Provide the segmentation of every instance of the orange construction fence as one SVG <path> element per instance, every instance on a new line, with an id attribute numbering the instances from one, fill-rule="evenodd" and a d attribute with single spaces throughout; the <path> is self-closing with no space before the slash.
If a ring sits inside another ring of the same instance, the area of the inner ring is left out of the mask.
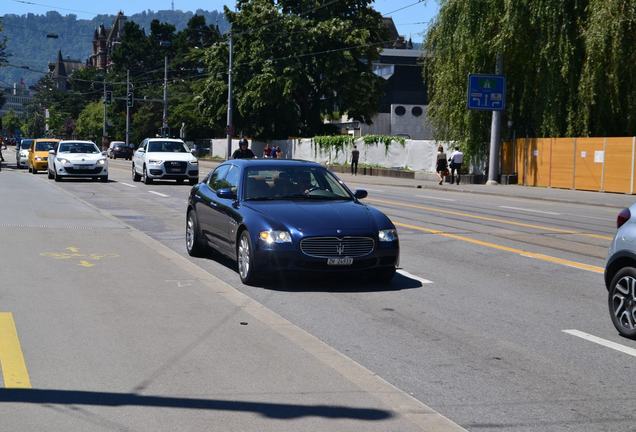
<path id="1" fill-rule="evenodd" d="M 635 173 L 636 137 L 602 137 L 600 138 L 536 138 L 518 139 L 511 142 L 503 142 L 501 158 L 502 174 L 517 174 L 518 183 L 522 185 L 634 194 L 635 189 Z"/>

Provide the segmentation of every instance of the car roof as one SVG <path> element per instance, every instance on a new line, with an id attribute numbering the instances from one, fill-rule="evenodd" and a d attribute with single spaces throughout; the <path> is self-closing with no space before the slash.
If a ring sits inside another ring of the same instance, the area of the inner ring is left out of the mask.
<path id="1" fill-rule="evenodd" d="M 55 138 L 39 138 L 32 140 L 37 143 L 38 142 L 59 142 L 62 140 Z"/>
<path id="2" fill-rule="evenodd" d="M 311 161 L 302 160 L 296 159 L 232 159 L 225 162 L 230 162 L 238 166 L 246 167 L 257 166 L 261 167 L 274 166 L 318 166 L 323 167 L 319 163 Z"/>
<path id="3" fill-rule="evenodd" d="M 183 140 L 175 138 L 148 138 L 149 143 L 150 142 L 155 141 L 167 142 L 166 141 L 178 142 L 183 143 Z"/>
<path id="4" fill-rule="evenodd" d="M 95 144 L 94 142 L 85 140 L 64 140 L 60 141 L 60 144 L 64 143 L 64 144 L 68 143 L 79 144 Z"/>

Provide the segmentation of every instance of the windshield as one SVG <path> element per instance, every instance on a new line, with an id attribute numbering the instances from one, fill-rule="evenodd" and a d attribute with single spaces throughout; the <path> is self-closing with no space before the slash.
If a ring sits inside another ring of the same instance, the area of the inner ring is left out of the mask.
<path id="1" fill-rule="evenodd" d="M 53 150 L 57 147 L 57 142 L 44 141 L 40 141 L 35 143 L 35 151 L 46 151 Z"/>
<path id="2" fill-rule="evenodd" d="M 154 141 L 149 143 L 148 148 L 148 152 L 158 152 L 181 153 L 190 153 L 184 143 L 176 141 L 170 141 L 160 142 Z"/>
<path id="3" fill-rule="evenodd" d="M 58 153 L 92 153 L 90 154 L 100 153 L 100 152 L 96 145 L 92 143 L 85 143 L 71 142 L 69 143 L 62 143 L 60 144 Z"/>
<path id="4" fill-rule="evenodd" d="M 30 147 L 32 143 L 32 140 L 23 140 L 20 145 L 20 148 L 26 150 L 28 150 Z"/>
<path id="5" fill-rule="evenodd" d="M 313 166 L 281 166 L 277 167 L 266 166 L 262 167 L 248 167 L 246 171 L 246 178 L 244 192 L 244 200 L 275 200 L 308 199 L 331 200 L 352 200 L 351 195 L 329 171 L 321 167 Z"/>

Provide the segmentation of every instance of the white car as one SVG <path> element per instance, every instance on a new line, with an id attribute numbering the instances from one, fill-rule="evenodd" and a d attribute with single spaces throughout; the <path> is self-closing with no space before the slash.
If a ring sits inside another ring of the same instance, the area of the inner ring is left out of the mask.
<path id="1" fill-rule="evenodd" d="M 108 161 L 104 153 L 91 141 L 85 141 L 70 140 L 59 142 L 57 151 L 53 150 L 49 151 L 48 166 L 48 177 L 56 181 L 60 181 L 66 177 L 91 178 L 104 182 L 108 182 Z"/>
<path id="2" fill-rule="evenodd" d="M 27 165 L 29 149 L 33 141 L 32 139 L 22 139 L 19 144 L 16 145 L 16 165 L 18 169 L 28 166 Z"/>
<path id="3" fill-rule="evenodd" d="M 133 181 L 139 181 L 143 179 L 144 183 L 149 184 L 154 180 L 175 180 L 180 183 L 187 179 L 191 185 L 198 183 L 199 175 L 199 167 L 197 158 L 193 155 L 189 149 L 182 140 L 178 139 L 162 138 L 146 138 L 135 152 L 133 156 L 132 171 L 132 177 Z"/>

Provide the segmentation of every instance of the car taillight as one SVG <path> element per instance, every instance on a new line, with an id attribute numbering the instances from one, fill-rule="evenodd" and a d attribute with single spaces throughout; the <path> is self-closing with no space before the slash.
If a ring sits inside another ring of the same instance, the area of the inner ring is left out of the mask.
<path id="1" fill-rule="evenodd" d="M 619 228 L 630 219 L 631 215 L 629 208 L 625 208 L 618 214 L 617 221 L 617 228 Z"/>

